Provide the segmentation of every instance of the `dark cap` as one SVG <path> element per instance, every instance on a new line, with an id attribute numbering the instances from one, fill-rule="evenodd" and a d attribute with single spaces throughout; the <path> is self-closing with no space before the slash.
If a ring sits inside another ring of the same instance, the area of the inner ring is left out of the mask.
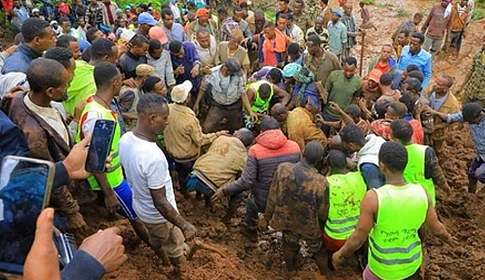
<path id="1" fill-rule="evenodd" d="M 243 76 L 243 71 L 239 62 L 239 61 L 234 58 L 229 58 L 229 59 L 225 61 L 223 65 L 227 68 L 227 74 L 231 76 Z"/>
<path id="2" fill-rule="evenodd" d="M 314 46 L 316 45 L 320 46 L 321 44 L 321 40 L 319 36 L 314 34 L 310 35 L 307 39 L 307 42 L 312 45 Z"/>

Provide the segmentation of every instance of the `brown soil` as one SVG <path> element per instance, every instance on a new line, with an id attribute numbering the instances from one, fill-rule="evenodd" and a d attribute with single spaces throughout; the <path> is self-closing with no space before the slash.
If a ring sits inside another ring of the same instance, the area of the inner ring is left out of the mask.
<path id="1" fill-rule="evenodd" d="M 452 234 L 458 238 L 460 246 L 453 248 L 432 237 L 428 238 L 427 245 L 430 260 L 427 266 L 426 278 L 434 280 L 443 279 L 485 279 L 485 238 L 483 202 L 478 196 L 469 194 L 465 190 L 468 184 L 466 171 L 475 154 L 467 126 L 462 126 L 451 134 L 440 156 L 440 160 L 447 179 L 453 190 L 453 197 L 445 202 L 438 202 L 438 211 L 441 219 Z M 284 265 L 281 253 L 281 241 L 277 234 L 261 236 L 257 246 L 249 246 L 236 227 L 227 228 L 219 221 L 226 207 L 218 204 L 213 212 L 205 208 L 203 203 L 194 200 L 178 204 L 184 217 L 198 228 L 198 238 L 224 252 L 225 258 L 208 251 L 198 251 L 192 261 L 188 262 L 186 277 L 191 280 L 244 279 L 285 279 Z M 151 250 L 137 238 L 126 220 L 110 221 L 99 211 L 88 215 L 88 223 L 95 229 L 104 228 L 115 225 L 121 228 L 127 253 L 129 258 L 125 265 L 116 272 L 107 275 L 104 279 L 118 279 L 122 280 L 143 279 L 151 280 L 168 279 L 170 268 L 164 267 Z M 366 39 L 365 60 L 379 53 L 381 44 L 389 43 L 390 35 L 405 18 L 396 18 L 397 9 L 403 8 L 409 11 L 410 16 L 417 11 L 426 11 L 433 4 L 429 2 L 401 2 L 386 0 L 378 7 L 374 6 L 370 7 L 374 23 L 378 26 L 379 31 L 369 31 Z M 453 60 L 446 53 L 435 60 L 434 76 L 444 72 L 455 77 L 456 84 L 461 85 L 464 76 L 469 68 L 471 57 L 480 46 L 482 32 L 480 24 L 474 23 L 468 29 L 468 35 L 464 41 L 461 54 L 458 60 Z M 327 279 L 352 280 L 361 278 L 356 265 L 352 264 L 330 276 Z M 312 261 L 307 258 L 302 258 L 300 279 L 324 279 L 315 275 L 316 268 Z M 243 216 L 244 207 L 242 206 L 236 222 Z M 360 44 L 355 49 L 356 54 L 360 53 Z M 336 6 L 333 0 L 330 6 Z M 302 250 L 301 255 L 307 254 Z"/>

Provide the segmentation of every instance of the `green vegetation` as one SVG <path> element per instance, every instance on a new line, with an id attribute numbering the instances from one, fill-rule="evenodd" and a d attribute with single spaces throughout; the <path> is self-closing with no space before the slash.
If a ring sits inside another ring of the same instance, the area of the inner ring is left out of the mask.
<path id="1" fill-rule="evenodd" d="M 484 18 L 485 18 L 485 13 L 483 9 L 479 8 L 475 8 L 472 15 L 472 20 L 475 21 L 480 20 Z"/>
<path id="2" fill-rule="evenodd" d="M 375 1 L 373 0 L 363 0 L 362 2 L 367 5 L 374 5 L 375 3 Z"/>
<path id="3" fill-rule="evenodd" d="M 396 17 L 401 18 L 405 17 L 409 17 L 410 15 L 408 11 L 402 8 L 400 8 L 397 10 Z"/>
<path id="4" fill-rule="evenodd" d="M 384 9 L 388 7 L 389 6 L 385 3 L 378 3 L 376 6 L 379 8 Z"/>

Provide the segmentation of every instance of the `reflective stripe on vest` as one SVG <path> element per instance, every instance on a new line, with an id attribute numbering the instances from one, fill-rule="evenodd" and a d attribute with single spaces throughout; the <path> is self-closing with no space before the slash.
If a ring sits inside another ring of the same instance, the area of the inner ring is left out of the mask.
<path id="1" fill-rule="evenodd" d="M 251 107 L 251 110 L 256 113 L 264 113 L 269 111 L 269 105 L 272 98 L 274 94 L 273 86 L 268 82 L 264 80 L 261 80 L 248 85 L 248 90 L 249 88 L 254 91 L 255 95 L 253 103 Z M 263 100 L 260 96 L 259 91 L 260 86 L 264 84 L 268 84 L 269 85 L 271 90 L 269 96 L 267 100 Z"/>
<path id="2" fill-rule="evenodd" d="M 378 199 L 378 205 L 377 220 L 373 228 L 369 234 L 369 252 L 368 261 L 369 269 L 377 276 L 381 279 L 404 279 L 414 274 L 420 267 L 422 260 L 422 254 L 421 241 L 418 235 L 418 231 L 425 222 L 426 215 L 428 208 L 428 202 L 425 190 L 420 185 L 414 184 L 410 184 L 400 187 L 387 184 L 378 189 L 374 189 Z"/>
<path id="3" fill-rule="evenodd" d="M 421 185 L 425 189 L 429 195 L 433 204 L 433 208 L 435 205 L 435 187 L 432 179 L 425 179 L 425 158 L 426 150 L 428 146 L 416 144 L 413 144 L 405 146 L 408 152 L 408 162 L 404 171 L 403 175 L 406 181 L 407 182 Z"/>
<path id="4" fill-rule="evenodd" d="M 115 121 L 116 124 L 112 142 L 110 156 L 112 159 L 110 168 L 105 170 L 107 176 L 107 180 L 110 186 L 114 188 L 118 186 L 122 183 L 123 179 L 123 174 L 119 157 L 118 144 L 121 137 L 121 131 L 119 123 L 117 120 L 117 115 L 109 109 L 107 109 L 95 101 L 92 96 L 87 99 L 88 102 L 85 106 L 82 113 L 80 118 L 81 122 L 78 127 L 78 130 L 76 136 L 76 143 L 81 141 L 82 128 L 86 115 L 90 112 L 95 112 L 99 113 L 102 117 L 102 119 L 111 120 Z M 88 181 L 90 185 L 93 190 L 101 190 L 100 186 L 94 176 L 88 177 Z"/>
<path id="5" fill-rule="evenodd" d="M 350 172 L 346 174 L 334 174 L 327 177 L 329 184 L 329 210 L 328 217 L 325 223 L 325 233 L 331 238 L 337 240 L 346 240 L 355 230 L 360 213 L 360 204 L 367 190 L 366 185 L 360 173 L 361 172 Z"/>

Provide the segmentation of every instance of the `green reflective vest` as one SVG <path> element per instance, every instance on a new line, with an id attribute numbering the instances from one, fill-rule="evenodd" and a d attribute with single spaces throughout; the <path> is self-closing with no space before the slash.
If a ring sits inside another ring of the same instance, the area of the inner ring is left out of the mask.
<path id="1" fill-rule="evenodd" d="M 120 126 L 117 120 L 117 114 L 97 103 L 92 96 L 88 98 L 88 102 L 85 106 L 81 115 L 80 122 L 77 132 L 76 137 L 76 142 L 80 142 L 84 136 L 81 138 L 82 132 L 83 120 L 85 120 L 87 113 L 92 112 L 97 112 L 103 119 L 115 121 L 116 125 L 112 143 L 110 155 L 112 159 L 111 163 L 111 168 L 105 170 L 108 182 L 111 187 L 114 188 L 118 186 L 122 183 L 123 179 L 123 173 L 119 157 L 118 144 L 121 137 L 121 131 Z M 94 176 L 88 177 L 88 181 L 90 185 L 93 190 L 101 190 L 100 186 Z"/>
<path id="2" fill-rule="evenodd" d="M 327 219 L 325 223 L 325 233 L 334 240 L 347 240 L 350 235 L 354 232 L 359 218 L 361 201 L 366 193 L 367 189 L 366 185 L 362 177 L 360 172 L 350 172 L 346 174 L 336 174 L 328 176 L 327 179 L 329 183 L 329 211 Z"/>
<path id="3" fill-rule="evenodd" d="M 369 234 L 369 252 L 368 261 L 369 269 L 377 276 L 381 279 L 394 280 L 407 278 L 414 274 L 420 267 L 422 260 L 422 254 L 421 241 L 418 235 L 418 231 L 424 223 L 428 208 L 428 202 L 426 192 L 420 185 L 414 184 L 410 184 L 400 187 L 387 184 L 378 189 L 374 189 L 377 195 L 378 203 L 377 221 Z"/>
<path id="4" fill-rule="evenodd" d="M 274 94 L 273 86 L 268 82 L 264 80 L 263 80 L 255 82 L 247 86 L 250 88 L 255 92 L 255 97 L 253 103 L 251 107 L 251 110 L 256 113 L 264 113 L 269 111 L 269 108 L 270 102 Z M 270 94 L 267 100 L 263 100 L 260 96 L 259 91 L 259 87 L 263 84 L 267 84 L 269 85 L 271 89 Z"/>
<path id="5" fill-rule="evenodd" d="M 435 193 L 435 187 L 432 179 L 425 179 L 425 152 L 428 146 L 416 144 L 411 144 L 406 146 L 405 146 L 408 152 L 408 162 L 404 171 L 403 175 L 405 179 L 408 183 L 412 183 L 422 185 L 429 195 L 431 199 L 434 208 L 436 202 Z"/>

